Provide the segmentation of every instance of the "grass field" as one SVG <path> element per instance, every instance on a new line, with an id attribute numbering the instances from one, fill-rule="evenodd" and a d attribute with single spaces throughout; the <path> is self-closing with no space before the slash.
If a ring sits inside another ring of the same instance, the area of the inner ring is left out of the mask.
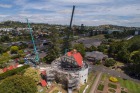
<path id="1" fill-rule="evenodd" d="M 118 78 L 118 80 L 120 83 L 122 87 L 124 87 L 128 89 L 129 93 L 140 93 L 140 84 L 137 83 L 129 80 L 124 80 L 120 78 Z"/>

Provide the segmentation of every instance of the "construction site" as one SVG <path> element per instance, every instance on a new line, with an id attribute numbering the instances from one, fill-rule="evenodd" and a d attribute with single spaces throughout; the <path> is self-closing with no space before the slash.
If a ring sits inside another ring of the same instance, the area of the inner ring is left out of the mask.
<path id="1" fill-rule="evenodd" d="M 74 50 L 71 51 L 66 53 L 65 55 L 59 58 L 52 62 L 51 67 L 50 66 L 48 70 L 47 68 L 46 74 L 47 72 L 46 79 L 47 77 L 47 82 L 51 82 L 56 81 L 58 83 L 62 84 L 62 86 L 66 89 L 68 89 L 68 93 L 72 93 L 72 90 L 77 89 L 81 88 L 80 87 L 80 85 L 82 85 L 86 83 L 88 78 L 88 65 L 84 62 L 82 57 L 81 54 L 74 49 Z"/>

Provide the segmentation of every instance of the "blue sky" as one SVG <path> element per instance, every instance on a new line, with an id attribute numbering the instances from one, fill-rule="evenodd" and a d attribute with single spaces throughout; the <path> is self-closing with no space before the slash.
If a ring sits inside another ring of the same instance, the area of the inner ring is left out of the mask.
<path id="1" fill-rule="evenodd" d="M 31 21 L 30 22 L 46 23 L 55 24 L 69 24 L 72 8 L 73 5 L 77 5 L 76 6 L 74 17 L 73 24 L 79 25 L 81 24 L 94 26 L 106 24 L 120 25 L 127 26 L 139 26 L 140 28 L 140 0 L 0 0 L 0 21 L 13 20 L 18 21 L 25 22 L 25 18 L 27 18 Z"/>

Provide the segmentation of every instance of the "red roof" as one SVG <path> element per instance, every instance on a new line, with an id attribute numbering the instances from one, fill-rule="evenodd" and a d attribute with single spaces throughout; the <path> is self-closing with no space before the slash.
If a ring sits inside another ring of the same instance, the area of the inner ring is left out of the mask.
<path id="1" fill-rule="evenodd" d="M 8 69 L 11 70 L 15 68 L 11 65 Z"/>
<path id="2" fill-rule="evenodd" d="M 44 70 L 45 71 L 41 71 L 42 76 L 43 75 L 46 75 L 46 71 Z"/>
<path id="3" fill-rule="evenodd" d="M 68 52 L 67 55 L 69 56 L 73 56 L 78 65 L 78 66 L 82 66 L 83 65 L 83 61 L 82 63 L 83 59 L 80 53 L 78 52 L 74 53 L 71 51 L 72 52 Z"/>
<path id="4" fill-rule="evenodd" d="M 41 84 L 44 88 L 47 84 L 45 80 L 41 80 Z"/>
<path id="5" fill-rule="evenodd" d="M 3 70 L 3 72 L 6 72 L 8 69 L 5 67 Z"/>

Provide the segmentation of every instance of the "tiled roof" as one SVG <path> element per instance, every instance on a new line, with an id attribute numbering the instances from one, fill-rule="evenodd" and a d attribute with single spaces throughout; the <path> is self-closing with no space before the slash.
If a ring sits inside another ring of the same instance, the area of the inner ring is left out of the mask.
<path id="1" fill-rule="evenodd" d="M 69 56 L 73 56 L 78 65 L 78 66 L 82 66 L 83 64 L 82 60 L 83 62 L 83 59 L 80 53 L 79 52 L 75 53 L 74 54 L 71 50 L 71 52 L 68 52 L 67 55 Z"/>

